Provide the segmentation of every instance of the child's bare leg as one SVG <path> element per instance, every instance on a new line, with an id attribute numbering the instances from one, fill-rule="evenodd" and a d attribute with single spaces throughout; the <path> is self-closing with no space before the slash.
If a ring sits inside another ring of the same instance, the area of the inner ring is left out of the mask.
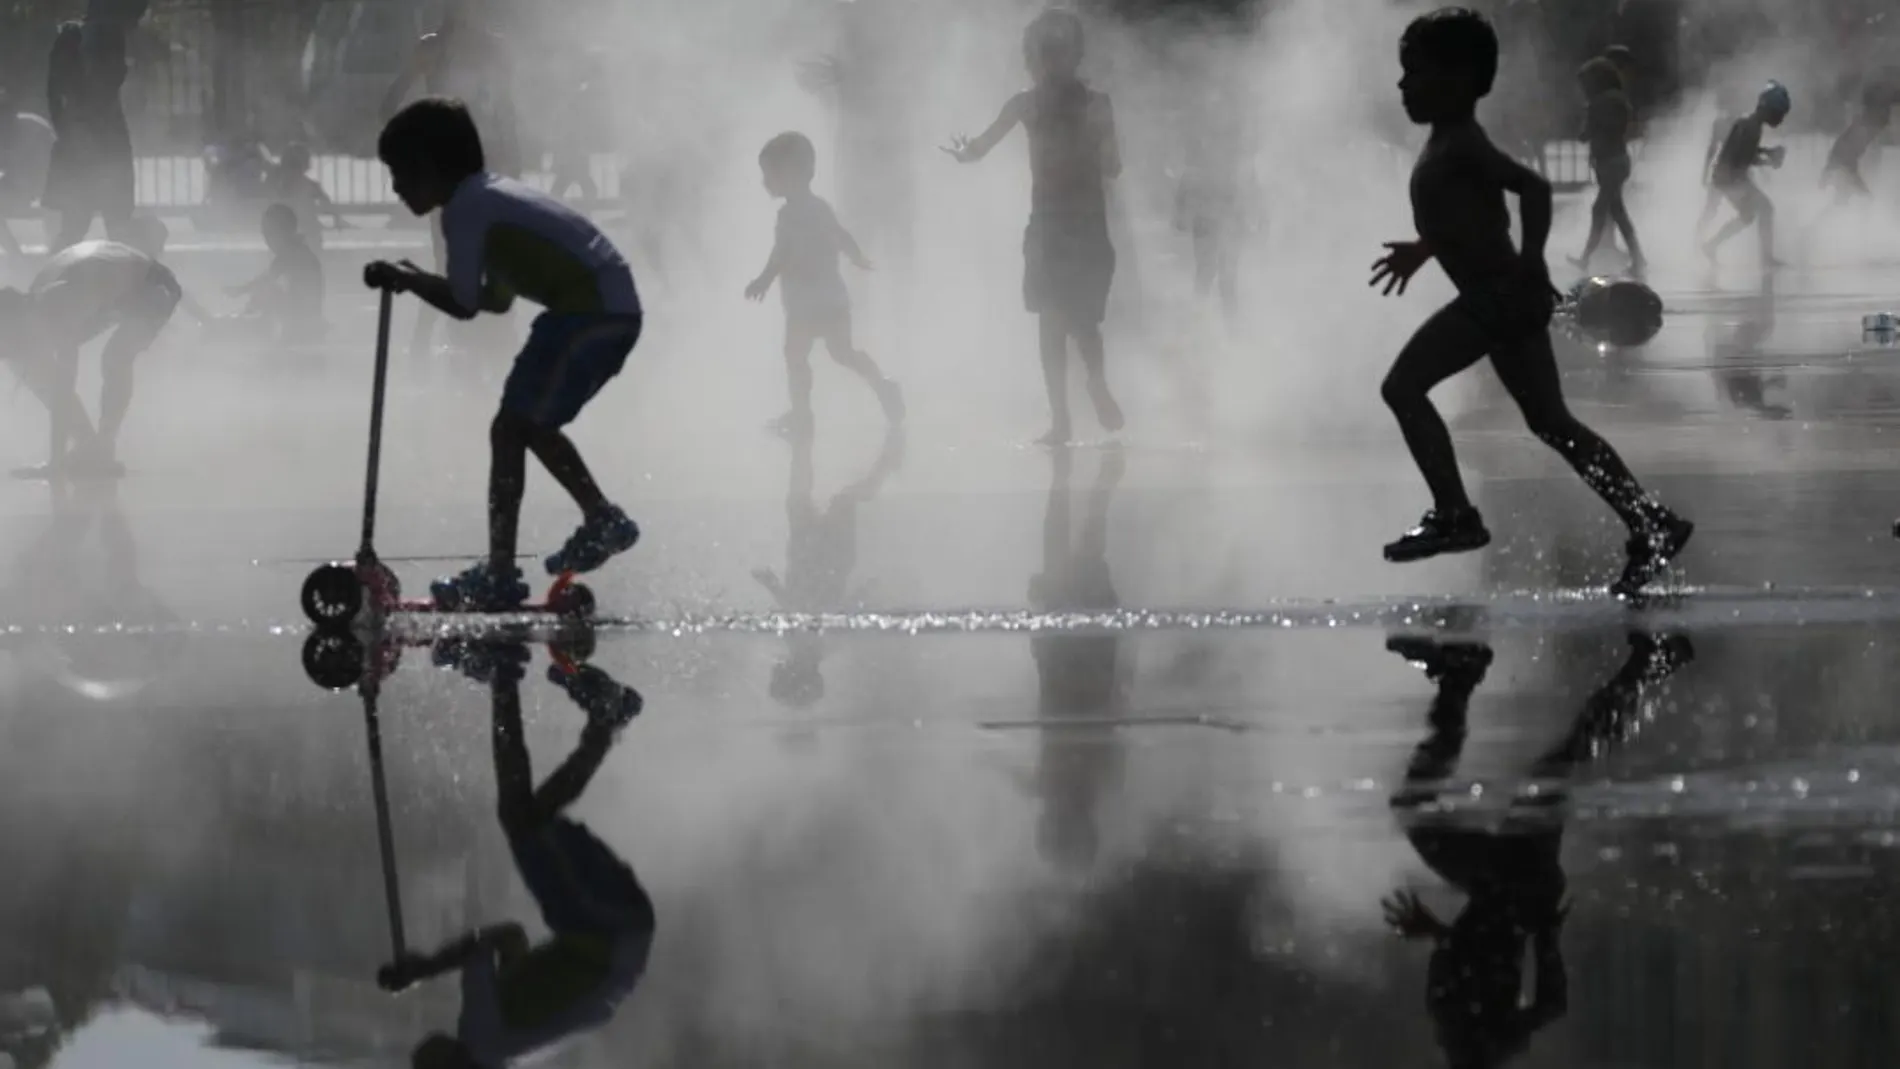
<path id="1" fill-rule="evenodd" d="M 1712 257 L 1720 246 L 1755 222 L 1762 202 L 1759 194 L 1750 183 L 1745 183 L 1745 189 L 1731 196 L 1738 214 L 1704 245 L 1705 253 Z"/>
<path id="2" fill-rule="evenodd" d="M 818 331 L 810 325 L 793 319 L 788 319 L 783 353 L 786 366 L 789 401 L 788 413 L 779 421 L 779 429 L 789 432 L 797 432 L 810 427 L 812 423 L 812 406 L 813 372 L 810 357 Z"/>
<path id="3" fill-rule="evenodd" d="M 500 822 L 512 833 L 528 831 L 543 821 L 535 804 L 530 753 L 526 746 L 518 681 L 503 671 L 491 682 L 492 740 Z"/>
<path id="4" fill-rule="evenodd" d="M 827 351 L 834 361 L 866 382 L 876 395 L 887 418 L 893 422 L 900 421 L 905 415 L 901 392 L 894 381 L 887 377 L 871 356 L 855 347 L 850 316 L 848 310 L 827 328 L 824 338 Z"/>
<path id="5" fill-rule="evenodd" d="M 1632 268 L 1640 271 L 1645 262 L 1638 237 L 1624 197 L 1624 185 L 1618 182 L 1608 192 L 1608 216 L 1622 235 L 1631 260 Z"/>
<path id="6" fill-rule="evenodd" d="M 1574 417 L 1563 398 L 1558 370 L 1548 334 L 1539 331 L 1501 353 L 1492 361 L 1500 380 L 1519 407 L 1531 432 L 1565 458 L 1591 489 L 1610 506 L 1633 532 L 1647 531 L 1655 525 L 1662 508 L 1650 498 L 1612 447 L 1601 437 Z"/>
<path id="7" fill-rule="evenodd" d="M 490 566 L 498 574 L 509 574 L 515 567 L 520 506 L 524 495 L 526 458 L 530 439 L 536 432 L 526 419 L 505 410 L 497 415 L 491 426 L 491 473 L 489 489 L 489 530 Z"/>
<path id="8" fill-rule="evenodd" d="M 1610 197 L 1606 186 L 1599 185 L 1596 196 L 1592 203 L 1590 228 L 1585 247 L 1576 262 L 1583 266 L 1587 266 L 1594 256 L 1610 225 Z"/>
<path id="9" fill-rule="evenodd" d="M 1774 206 L 1764 193 L 1756 189 L 1755 196 L 1758 201 L 1756 216 L 1759 228 L 1758 235 L 1760 243 L 1760 258 L 1763 266 L 1771 266 L 1780 264 L 1775 252 L 1775 213 Z"/>
<path id="10" fill-rule="evenodd" d="M 1474 365 L 1492 345 L 1477 322 L 1453 304 L 1435 313 L 1415 333 L 1402 350 L 1382 384 L 1382 396 L 1397 419 L 1403 437 L 1433 497 L 1433 510 L 1444 514 L 1469 511 L 1472 506 L 1458 468 L 1449 430 L 1428 397 L 1429 392 L 1443 381 Z"/>
<path id="11" fill-rule="evenodd" d="M 1038 315 L 1040 356 L 1051 413 L 1051 428 L 1043 440 L 1048 443 L 1057 444 L 1068 440 L 1071 434 L 1071 421 L 1068 403 L 1066 370 L 1068 332 L 1064 323 L 1058 316 L 1046 312 Z"/>
<path id="12" fill-rule="evenodd" d="M 1120 430 L 1124 424 L 1123 414 L 1110 389 L 1106 374 L 1104 344 L 1099 324 L 1076 324 L 1069 332 L 1075 340 L 1079 358 L 1087 373 L 1090 396 L 1099 421 L 1103 428 L 1112 432 Z"/>
<path id="13" fill-rule="evenodd" d="M 559 430 L 540 427 L 528 427 L 525 438 L 527 447 L 556 481 L 570 496 L 585 516 L 593 516 L 610 506 L 571 439 Z"/>

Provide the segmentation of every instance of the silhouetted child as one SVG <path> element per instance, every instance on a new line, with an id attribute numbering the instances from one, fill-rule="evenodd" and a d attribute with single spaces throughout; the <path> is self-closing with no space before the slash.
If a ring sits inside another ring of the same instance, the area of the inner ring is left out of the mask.
<path id="1" fill-rule="evenodd" d="M 515 560 L 527 454 L 531 451 L 579 507 L 584 520 L 563 547 L 544 561 L 550 574 L 591 572 L 636 543 L 639 532 L 633 521 L 605 497 L 564 429 L 621 369 L 640 336 L 644 316 L 631 271 L 615 246 L 593 223 L 552 197 L 486 170 L 482 140 L 466 108 L 459 101 L 428 97 L 405 108 L 385 126 L 377 146 L 397 194 L 417 216 L 441 209 L 447 276 L 436 275 L 410 263 L 372 263 L 364 276 L 370 285 L 413 294 L 459 321 L 509 311 L 517 294 L 544 307 L 504 384 L 500 407 L 490 429 L 489 558 L 431 586 L 435 602 L 446 609 L 499 611 L 519 607 L 530 591 Z"/>
<path id="2" fill-rule="evenodd" d="M 27 387 L 48 407 L 49 417 L 48 475 L 112 476 L 124 473 L 116 454 L 117 440 L 132 401 L 135 360 L 150 348 L 184 299 L 175 275 L 156 259 L 164 244 L 157 220 L 133 219 L 121 226 L 140 232 L 145 249 L 109 241 L 88 241 L 71 246 L 44 262 L 27 292 L 0 289 L 0 330 L 9 340 L 4 352 Z M 110 331 L 100 357 L 101 387 L 97 427 L 89 418 L 76 393 L 80 347 Z"/>
<path id="3" fill-rule="evenodd" d="M 774 430 L 791 437 L 812 432 L 812 346 L 821 339 L 834 362 L 859 376 L 874 392 L 889 422 L 901 422 L 905 411 L 900 390 L 854 342 L 851 305 L 839 265 L 841 255 L 863 270 L 871 267 L 852 235 L 840 224 L 829 204 L 811 191 L 817 157 L 812 143 L 802 134 L 787 132 L 774 137 L 762 149 L 759 159 L 766 191 L 785 202 L 778 215 L 773 251 L 761 272 L 745 289 L 747 300 L 761 301 L 776 281 L 779 286 L 786 317 L 784 348 L 791 409 L 772 424 Z"/>
<path id="4" fill-rule="evenodd" d="M 1682 550 L 1694 527 L 1650 499 L 1609 444 L 1573 416 L 1563 396 L 1548 328 L 1556 299 L 1543 253 L 1553 214 L 1549 181 L 1496 149 L 1475 118 L 1476 103 L 1491 91 L 1498 63 L 1498 39 L 1486 18 L 1468 9 L 1448 8 L 1418 18 L 1405 31 L 1400 46 L 1402 103 L 1410 120 L 1432 127 L 1410 181 L 1417 240 L 1387 243 L 1388 254 L 1375 263 L 1371 283 L 1402 294 L 1412 276 L 1428 261 L 1436 258 L 1456 288 L 1459 296 L 1426 321 L 1406 344 L 1384 381 L 1381 391 L 1432 494 L 1434 504 L 1418 525 L 1384 548 L 1385 559 L 1399 563 L 1482 548 L 1491 537 L 1466 491 L 1446 425 L 1427 395 L 1436 385 L 1487 357 L 1536 436 L 1557 451 L 1629 527 L 1628 563 L 1611 591 L 1633 596 Z M 1519 196 L 1523 230 L 1522 250 L 1512 247 L 1506 192 Z"/>
<path id="5" fill-rule="evenodd" d="M 1628 146 L 1633 127 L 1634 112 L 1615 64 L 1605 57 L 1587 61 L 1578 72 L 1578 81 L 1587 99 L 1587 116 L 1584 134 L 1599 189 L 1591 210 L 1591 227 L 1584 251 L 1573 263 L 1586 272 L 1612 222 L 1622 235 L 1629 253 L 1631 273 L 1640 277 L 1646 267 L 1635 229 L 1624 199 L 1624 188 L 1633 171 Z"/>
<path id="6" fill-rule="evenodd" d="M 1889 125 L 1894 99 L 1885 87 L 1874 87 L 1865 94 L 1858 114 L 1832 145 L 1824 167 L 1821 180 L 1824 189 L 1832 189 L 1835 194 L 1833 206 L 1840 206 L 1853 199 L 1872 196 L 1860 169 L 1861 163 L 1867 152 L 1885 133 Z"/>
<path id="7" fill-rule="evenodd" d="M 1761 144 L 1764 127 L 1780 127 L 1791 109 L 1791 96 L 1781 84 L 1772 81 L 1759 94 L 1754 112 L 1732 123 L 1711 169 L 1711 186 L 1734 206 L 1738 215 L 1703 246 L 1704 253 L 1712 263 L 1721 244 L 1752 225 L 1758 225 L 1763 267 L 1777 266 L 1774 242 L 1774 205 L 1749 176 L 1751 168 L 1764 164 L 1778 168 L 1785 157 L 1785 147 L 1763 148 Z"/>
<path id="8" fill-rule="evenodd" d="M 320 258 L 307 241 L 293 209 L 283 204 L 273 204 L 263 213 L 262 234 L 272 258 L 268 269 L 252 282 L 230 288 L 231 295 L 248 297 L 243 317 L 259 319 L 285 341 L 310 341 L 324 333 L 322 309 L 325 287 Z"/>
<path id="9" fill-rule="evenodd" d="M 1714 163 L 1720 154 L 1728 132 L 1739 117 L 1734 113 L 1739 110 L 1723 106 L 1712 124 L 1702 171 L 1705 188 L 1705 200 L 1696 225 L 1696 238 L 1698 242 L 1717 212 L 1722 199 L 1722 192 L 1714 185 Z"/>
<path id="10" fill-rule="evenodd" d="M 1430 713 L 1430 732 L 1416 749 L 1390 806 L 1419 857 L 1447 884 L 1468 897 L 1450 925 L 1438 919 L 1413 891 L 1397 891 L 1382 902 L 1387 923 L 1403 938 L 1432 940 L 1425 1001 L 1439 1042 L 1452 1069 L 1494 1069 L 1525 1053 L 1534 1035 L 1568 1012 L 1568 979 L 1559 938 L 1569 911 L 1561 852 L 1568 784 L 1576 769 L 1626 739 L 1645 693 L 1693 659 L 1694 650 L 1684 637 L 1630 635 L 1630 654 L 1616 675 L 1590 695 L 1562 741 L 1541 757 L 1531 769 L 1531 782 L 1515 793 L 1502 817 L 1457 809 L 1477 795 L 1455 793 L 1445 781 L 1455 772 L 1467 735 L 1467 705 L 1493 659 L 1488 645 L 1403 637 L 1389 639 L 1387 647 L 1421 666 L 1438 688 Z M 1523 999 L 1525 951 L 1529 950 L 1533 966 L 1532 999 Z"/>
<path id="11" fill-rule="evenodd" d="M 1218 294 L 1222 310 L 1230 322 L 1239 316 L 1239 277 L 1243 241 L 1253 222 L 1252 213 L 1258 201 L 1250 140 L 1239 102 L 1224 86 L 1218 84 L 1207 93 L 1199 113 L 1188 118 L 1191 125 L 1176 200 L 1176 227 L 1191 235 L 1196 293 L 1204 298 Z"/>
<path id="12" fill-rule="evenodd" d="M 419 1069 L 497 1069 L 606 1024 L 644 976 L 656 926 L 654 904 L 630 866 L 584 825 L 565 815 L 601 766 L 620 728 L 640 712 L 641 696 L 592 666 L 549 668 L 549 679 L 569 692 L 590 718 L 577 747 L 561 766 L 536 787 L 525 740 L 519 688 L 530 654 L 520 644 L 483 647 L 444 641 L 434 658 L 491 687 L 492 736 L 501 825 L 518 873 L 537 904 L 550 936 L 533 945 L 519 923 L 496 924 L 470 933 L 429 954 L 414 954 L 378 970 L 378 984 L 391 992 L 448 972 L 461 973 L 461 1009 L 455 1036 L 433 1033 L 413 1049 L 412 1064 Z"/>
<path id="13" fill-rule="evenodd" d="M 264 193 L 272 202 L 288 206 L 294 212 L 297 228 L 311 248 L 321 248 L 323 244 L 323 215 L 329 215 L 334 226 L 340 228 L 345 225 L 332 200 L 317 180 L 308 174 L 313 161 L 308 148 L 301 144 L 293 143 L 287 146 L 267 174 Z"/>
<path id="14" fill-rule="evenodd" d="M 1101 329 L 1115 272 L 1115 252 L 1108 228 L 1107 183 L 1120 175 L 1122 163 L 1110 99 L 1081 81 L 1079 72 L 1084 54 L 1083 25 L 1072 12 L 1051 9 L 1033 21 L 1024 35 L 1024 54 L 1034 86 L 1010 99 L 990 127 L 974 139 L 958 137 L 946 151 L 962 163 L 980 161 L 1020 123 L 1027 131 L 1031 165 L 1031 213 L 1024 239 L 1025 270 L 1023 292 L 1026 310 L 1039 317 L 1041 358 L 1053 424 L 1041 441 L 1049 445 L 1069 441 L 1072 432 L 1067 390 L 1067 347 L 1073 340 L 1088 377 L 1089 392 L 1100 424 L 1110 432 L 1122 429 L 1124 416 L 1109 388 Z"/>

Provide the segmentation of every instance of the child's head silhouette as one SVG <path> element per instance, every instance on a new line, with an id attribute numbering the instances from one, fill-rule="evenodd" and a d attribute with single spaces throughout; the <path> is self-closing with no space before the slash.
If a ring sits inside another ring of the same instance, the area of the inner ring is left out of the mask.
<path id="1" fill-rule="evenodd" d="M 1614 62 L 1604 56 L 1589 60 L 1580 66 L 1577 74 L 1578 82 L 1586 97 L 1593 98 L 1605 93 L 1619 91 L 1624 88 L 1621 75 Z"/>
<path id="2" fill-rule="evenodd" d="M 805 135 L 795 132 L 786 132 L 772 138 L 761 150 L 759 160 L 766 189 L 774 196 L 783 197 L 809 187 L 815 177 L 816 153 L 813 144 Z"/>
<path id="3" fill-rule="evenodd" d="M 1051 9 L 1038 16 L 1025 31 L 1024 44 L 1025 60 L 1032 78 L 1039 83 L 1055 79 L 1074 78 L 1079 71 L 1085 52 L 1083 24 L 1077 15 L 1067 10 Z"/>
<path id="4" fill-rule="evenodd" d="M 1406 29 L 1399 44 L 1403 75 L 1399 84 L 1406 113 L 1417 123 L 1435 123 L 1467 117 L 1474 112 L 1478 101 L 1490 93 L 1496 78 L 1499 60 L 1499 42 L 1491 23 L 1480 13 L 1463 7 L 1443 8 L 1416 18 Z"/>
<path id="5" fill-rule="evenodd" d="M 301 143 L 293 142 L 285 146 L 279 158 L 279 166 L 287 172 L 300 175 L 305 174 L 311 166 L 312 156 L 307 146 Z"/>

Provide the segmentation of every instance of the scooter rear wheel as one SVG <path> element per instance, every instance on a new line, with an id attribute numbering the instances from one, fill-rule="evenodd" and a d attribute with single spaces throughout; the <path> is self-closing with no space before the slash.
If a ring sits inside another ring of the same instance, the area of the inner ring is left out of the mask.
<path id="1" fill-rule="evenodd" d="M 346 626 L 356 618 L 364 603 L 364 590 L 353 566 L 345 563 L 327 563 L 313 570 L 304 581 L 300 597 L 301 605 L 308 619 L 320 627 L 332 628 Z"/>

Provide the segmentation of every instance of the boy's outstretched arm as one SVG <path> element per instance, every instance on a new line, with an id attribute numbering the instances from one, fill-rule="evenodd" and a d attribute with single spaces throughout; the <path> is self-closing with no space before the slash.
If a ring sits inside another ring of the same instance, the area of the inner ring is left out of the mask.
<path id="1" fill-rule="evenodd" d="M 482 953 L 514 954 L 527 944 L 525 934 L 519 925 L 509 922 L 472 931 L 448 943 L 431 953 L 413 953 L 382 968 L 378 974 L 379 985 L 390 991 L 401 990 L 419 982 L 462 968 Z"/>
<path id="2" fill-rule="evenodd" d="M 839 248 L 850 262 L 861 269 L 869 269 L 871 265 L 854 237 L 834 216 L 833 221 L 837 243 Z"/>
<path id="3" fill-rule="evenodd" d="M 990 127 L 973 140 L 961 137 L 954 138 L 952 144 L 943 150 L 961 162 L 967 163 L 980 161 L 991 151 L 1022 121 L 1026 107 L 1026 93 L 1019 93 L 1005 104 Z"/>
<path id="4" fill-rule="evenodd" d="M 781 245 L 775 241 L 774 247 L 759 275 L 748 284 L 745 293 L 746 299 L 755 301 L 762 300 L 782 271 L 784 259 Z"/>
<path id="5" fill-rule="evenodd" d="M 1111 102 L 1106 96 L 1102 96 L 1096 118 L 1101 155 L 1101 163 L 1103 178 L 1111 180 L 1119 178 L 1123 169 L 1121 150 Z"/>

